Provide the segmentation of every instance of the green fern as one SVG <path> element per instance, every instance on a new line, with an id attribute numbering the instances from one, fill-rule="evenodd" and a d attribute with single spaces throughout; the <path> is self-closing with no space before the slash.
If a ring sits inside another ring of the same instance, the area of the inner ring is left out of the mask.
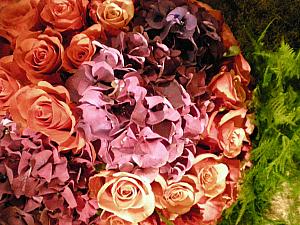
<path id="1" fill-rule="evenodd" d="M 238 201 L 229 209 L 224 214 L 224 219 L 220 224 L 226 225 L 237 224 L 243 225 L 270 224 L 287 224 L 296 225 L 300 224 L 300 212 L 296 210 L 300 205 L 300 125 L 300 51 L 296 52 L 292 49 L 283 41 L 277 51 L 268 51 L 264 50 L 262 41 L 266 30 L 258 41 L 253 43 L 255 51 L 253 55 L 254 72 L 257 85 L 254 94 L 253 106 L 256 116 L 255 123 L 258 130 L 256 137 L 253 141 L 254 148 L 252 151 L 252 157 L 253 167 L 244 174 L 243 182 L 241 185 L 241 192 Z M 281 191 L 288 194 L 291 201 L 288 221 L 270 218 L 268 215 L 274 195 Z M 288 184 L 288 190 L 283 190 L 282 184 Z"/>

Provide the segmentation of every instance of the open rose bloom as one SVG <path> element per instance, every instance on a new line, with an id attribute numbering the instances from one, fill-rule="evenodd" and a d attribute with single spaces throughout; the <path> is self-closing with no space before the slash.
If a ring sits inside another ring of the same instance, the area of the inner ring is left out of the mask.
<path id="1" fill-rule="evenodd" d="M 191 224 L 216 224 L 221 218 L 222 212 L 233 204 L 238 196 L 238 184 L 246 164 L 250 165 L 251 142 L 250 137 L 254 128 L 251 122 L 252 114 L 247 110 L 251 100 L 250 81 L 250 66 L 241 53 L 228 57 L 230 47 L 238 48 L 239 44 L 224 21 L 220 12 L 201 2 L 189 0 L 172 1 L 164 0 L 135 1 L 129 0 L 30 0 L 12 1 L 2 0 L 0 4 L 0 186 L 0 224 L 56 224 L 79 225 L 88 224 L 111 225 L 157 225 L 171 222 L 176 225 Z"/>

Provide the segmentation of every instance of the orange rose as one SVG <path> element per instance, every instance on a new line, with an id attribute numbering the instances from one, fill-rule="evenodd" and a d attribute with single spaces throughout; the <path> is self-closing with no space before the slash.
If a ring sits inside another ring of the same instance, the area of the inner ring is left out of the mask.
<path id="1" fill-rule="evenodd" d="M 85 61 L 90 61 L 96 50 L 96 48 L 94 44 L 92 44 L 92 41 L 99 37 L 101 34 L 101 26 L 97 24 L 92 26 L 83 32 L 74 36 L 73 37 L 69 45 L 65 50 L 63 61 L 63 66 L 66 71 L 71 72 L 72 72 L 72 70 L 76 69 Z"/>
<path id="2" fill-rule="evenodd" d="M 47 0 L 41 13 L 41 18 L 47 23 L 53 26 L 54 29 L 60 32 L 71 30 L 77 30 L 83 27 L 87 4 L 88 4 L 88 0 Z"/>
<path id="3" fill-rule="evenodd" d="M 191 170 L 193 174 L 197 175 L 199 181 L 202 188 L 204 192 L 204 196 L 211 198 L 215 198 L 217 196 L 221 194 L 225 191 L 226 183 L 226 178 L 229 173 L 229 170 L 226 164 L 220 162 L 220 158 L 219 158 L 215 155 L 207 153 L 206 154 L 202 154 L 196 157 L 194 164 Z"/>
<path id="4" fill-rule="evenodd" d="M 224 71 L 221 72 L 213 78 L 208 86 L 213 93 L 216 97 L 222 99 L 231 106 L 233 107 L 242 105 L 245 101 L 247 96 L 242 83 L 241 78 L 240 76 L 236 74 L 232 69 L 229 73 Z"/>
<path id="5" fill-rule="evenodd" d="M 154 195 L 151 188 L 150 183 L 139 176 L 125 172 L 119 172 L 115 173 L 112 171 L 101 171 L 100 173 L 90 178 L 89 183 L 90 196 L 93 197 L 97 196 L 99 207 L 106 211 L 110 212 L 114 214 L 118 217 L 126 221 L 133 223 L 137 223 L 142 221 L 152 214 L 154 210 L 155 206 L 155 200 Z"/>
<path id="6" fill-rule="evenodd" d="M 61 35 L 58 33 L 50 29 L 47 29 L 43 32 L 28 32 L 18 37 L 16 43 L 16 47 L 14 53 L 14 60 L 25 72 L 26 70 L 26 75 L 31 82 L 36 83 L 39 81 L 45 80 L 52 83 L 59 82 L 59 74 L 56 72 L 61 68 L 62 62 L 62 58 L 64 51 L 63 47 L 61 43 Z"/>
<path id="7" fill-rule="evenodd" d="M 28 128 L 42 133 L 48 136 L 60 146 L 60 148 L 64 150 L 73 143 L 76 142 L 82 147 L 83 143 L 77 137 L 73 137 L 75 122 L 75 118 L 69 106 L 71 104 L 68 91 L 62 86 L 53 86 L 47 82 L 41 81 L 35 86 L 26 86 L 18 90 L 16 94 L 11 98 L 10 111 L 13 120 L 23 128 Z"/>
<path id="8" fill-rule="evenodd" d="M 10 104 L 10 100 L 14 93 L 15 94 L 17 92 L 20 87 L 20 84 L 8 74 L 10 74 L 10 72 L 0 65 L 0 116 L 1 116 L 5 115 L 8 108 Z"/>
<path id="9" fill-rule="evenodd" d="M 238 110 L 232 110 L 224 115 L 217 114 L 217 112 L 213 113 L 210 118 L 208 123 L 207 132 L 208 138 L 217 143 L 219 147 L 223 150 L 224 155 L 229 158 L 233 158 L 239 155 L 244 147 L 246 151 L 251 147 L 247 145 L 249 145 L 250 141 L 248 136 L 252 133 L 253 127 L 246 114 L 248 109 L 242 108 Z"/>
<path id="10" fill-rule="evenodd" d="M 38 22 L 38 5 L 41 0 L 11 0 L 6 2 L 1 1 L 0 8 L 0 35 L 9 41 L 9 42 L 14 43 L 15 39 L 16 38 L 25 31 L 27 31 L 34 27 Z"/>
<path id="11" fill-rule="evenodd" d="M 126 26 L 134 16 L 134 5 L 132 0 L 108 0 L 104 1 L 100 0 L 93 0 L 91 4 L 91 6 L 90 15 L 94 22 L 102 25 L 107 29 L 111 28 L 118 29 L 119 29 Z"/>
<path id="12" fill-rule="evenodd" d="M 172 182 L 170 183 L 163 178 L 163 177 L 159 175 L 152 184 L 152 188 L 155 195 L 156 201 L 156 207 L 160 209 L 166 209 L 170 214 L 171 219 L 175 219 L 179 215 L 185 214 L 190 211 L 191 207 L 197 203 L 203 194 L 200 190 L 199 183 L 196 176 L 188 175 L 183 176 L 182 180 L 178 182 Z"/>

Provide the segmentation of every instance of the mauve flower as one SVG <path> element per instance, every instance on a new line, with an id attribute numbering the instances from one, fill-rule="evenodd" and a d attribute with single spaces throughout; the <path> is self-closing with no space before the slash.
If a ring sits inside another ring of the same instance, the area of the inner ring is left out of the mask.
<path id="1" fill-rule="evenodd" d="M 99 53 L 98 53 L 94 56 L 93 61 L 98 62 L 105 62 L 109 64 L 113 69 L 117 67 L 123 67 L 124 65 L 124 61 L 123 57 L 118 49 L 109 47 L 100 43 L 101 42 L 93 41 L 93 44 L 100 48 Z"/>
<path id="2" fill-rule="evenodd" d="M 123 54 L 126 66 L 127 65 L 131 65 L 135 68 L 138 69 L 143 67 L 144 66 L 145 58 L 149 56 L 150 55 L 150 51 L 148 47 L 148 41 L 141 33 L 137 32 L 129 32 L 127 33 L 121 32 L 118 36 L 112 39 L 112 47 L 113 47 L 120 50 L 119 51 Z"/>
<path id="3" fill-rule="evenodd" d="M 95 214 L 98 207 L 93 200 L 80 192 L 86 192 L 87 184 L 87 180 L 93 171 L 91 160 L 89 156 L 84 156 L 84 153 L 71 158 L 68 162 L 67 158 L 59 154 L 57 149 L 45 135 L 25 129 L 22 133 L 19 133 L 14 123 L 8 119 L 1 120 L 0 130 L 5 130 L 5 135 L 1 138 L 0 147 L 0 168 L 1 178 L 5 181 L 0 183 L 0 194 L 10 194 L 0 198 L 4 205 L 9 202 L 13 206 L 19 207 L 15 209 L 29 213 L 33 216 L 34 224 L 41 222 L 43 225 L 47 221 L 55 224 L 62 223 L 68 220 L 81 221 L 87 224 Z M 78 216 L 73 217 L 76 210 Z M 25 219 L 22 214 L 21 218 Z"/>
<path id="4" fill-rule="evenodd" d="M 163 140 L 161 136 L 155 133 L 148 127 L 146 127 L 138 132 L 134 132 L 133 129 L 137 129 L 137 127 L 132 126 L 127 128 L 123 133 L 113 140 L 112 140 L 110 145 L 112 154 L 112 164 L 119 165 L 124 164 L 128 162 L 132 162 L 136 163 L 139 167 L 144 168 L 158 168 L 162 166 L 168 162 L 169 154 L 166 148 L 162 142 Z"/>
<path id="5" fill-rule="evenodd" d="M 174 8 L 175 8 L 175 4 L 171 1 L 167 0 L 162 0 L 164 1 L 154 2 L 150 2 L 150 4 L 145 3 L 144 9 L 149 9 L 145 18 L 146 21 L 149 27 L 153 29 L 162 29 L 164 26 L 166 22 L 166 20 L 165 20 L 168 13 L 169 12 Z"/>
<path id="6" fill-rule="evenodd" d="M 79 68 L 74 75 L 71 76 L 66 82 L 66 86 L 70 93 L 70 98 L 71 96 L 72 101 L 78 102 L 81 97 L 86 89 L 91 86 L 97 86 L 103 90 L 109 90 L 113 88 L 108 84 L 115 80 L 113 68 L 105 61 L 96 62 L 92 61 L 90 62 L 84 62 Z"/>
<path id="7" fill-rule="evenodd" d="M 187 7 L 183 6 L 181 7 L 177 7 L 170 12 L 168 14 L 166 18 L 167 25 L 166 26 L 160 36 L 161 37 L 163 41 L 169 33 L 175 33 L 177 38 L 187 39 L 191 39 L 192 43 L 193 42 L 192 38 L 194 33 L 197 26 L 197 19 L 194 15 L 190 13 Z"/>
<path id="8" fill-rule="evenodd" d="M 82 111 L 82 117 L 79 121 L 77 126 L 83 130 L 87 139 L 88 140 L 93 141 L 97 139 L 111 139 L 110 133 L 113 128 L 118 126 L 118 122 L 116 116 L 109 112 L 108 109 L 113 104 L 112 100 L 106 98 L 99 88 L 90 86 L 87 90 L 85 90 L 82 97 L 79 102 L 82 103 L 78 106 Z"/>
<path id="9" fill-rule="evenodd" d="M 175 49 L 170 49 L 167 45 L 163 44 L 161 39 L 157 36 L 150 44 L 149 49 L 150 47 L 150 56 L 146 58 L 144 73 L 144 79 L 148 82 L 158 82 L 169 81 L 174 79 L 174 75 L 178 66 L 180 66 L 181 62 L 180 56 L 181 52 Z"/>

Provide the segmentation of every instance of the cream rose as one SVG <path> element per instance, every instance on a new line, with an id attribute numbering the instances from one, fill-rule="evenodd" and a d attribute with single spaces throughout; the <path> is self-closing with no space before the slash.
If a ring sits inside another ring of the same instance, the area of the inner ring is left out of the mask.
<path id="1" fill-rule="evenodd" d="M 213 198 L 221 194 L 225 191 L 226 183 L 226 178 L 229 173 L 229 170 L 226 164 L 220 162 L 220 158 L 219 158 L 215 155 L 207 153 L 208 154 L 203 154 L 196 157 L 194 164 L 191 170 L 193 174 L 197 175 L 199 181 L 202 189 L 204 192 L 204 196 L 211 198 Z"/>
<path id="2" fill-rule="evenodd" d="M 136 175 L 124 172 L 102 171 L 100 173 L 90 178 L 89 185 L 90 197 L 97 197 L 98 203 L 100 208 L 106 211 L 110 212 L 114 214 L 118 217 L 126 221 L 133 223 L 137 223 L 142 221 L 152 214 L 154 210 L 155 206 L 155 199 L 150 185 L 147 181 L 140 177 Z"/>
<path id="3" fill-rule="evenodd" d="M 156 207 L 162 209 L 166 209 L 171 215 L 172 219 L 178 216 L 186 213 L 190 211 L 191 207 L 197 203 L 201 197 L 202 197 L 203 193 L 200 188 L 199 183 L 196 176 L 190 175 L 186 175 L 178 182 L 169 182 L 164 179 L 160 174 L 151 185 L 156 199 Z"/>
<path id="4" fill-rule="evenodd" d="M 119 29 L 126 26 L 134 16 L 134 5 L 132 0 L 108 0 L 104 1 L 98 0 L 93 0 L 91 4 L 91 6 L 90 15 L 93 20 L 95 23 L 99 23 L 105 27 L 107 29 L 111 28 L 118 29 Z"/>

